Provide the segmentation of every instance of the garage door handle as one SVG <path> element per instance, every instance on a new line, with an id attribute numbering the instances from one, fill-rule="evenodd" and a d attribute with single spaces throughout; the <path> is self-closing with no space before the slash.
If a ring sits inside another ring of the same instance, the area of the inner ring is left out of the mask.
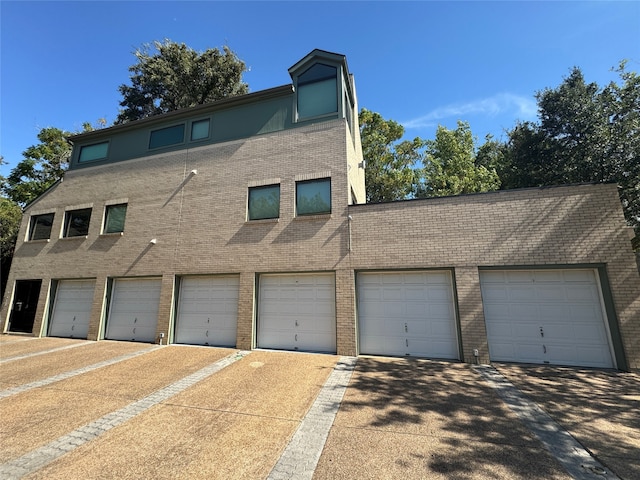
<path id="1" fill-rule="evenodd" d="M 546 347 L 544 344 L 543 346 L 543 351 L 546 355 L 547 351 Z"/>
<path id="2" fill-rule="evenodd" d="M 408 346 L 408 339 L 406 339 L 405 341 L 407 348 Z"/>
<path id="3" fill-rule="evenodd" d="M 408 332 L 408 326 L 406 322 L 404 326 L 405 328 L 405 332 Z"/>
<path id="4" fill-rule="evenodd" d="M 134 319 L 134 323 L 138 322 L 137 321 L 137 317 L 135 318 Z"/>
<path id="5" fill-rule="evenodd" d="M 74 323 L 76 320 L 76 316 L 74 316 L 73 319 Z"/>
<path id="6" fill-rule="evenodd" d="M 135 334 L 136 332 L 136 328 L 134 328 L 132 333 Z"/>
<path id="7" fill-rule="evenodd" d="M 296 333 L 295 336 L 295 341 L 298 341 L 298 338 Z"/>
<path id="8" fill-rule="evenodd" d="M 209 331 L 207 329 L 206 333 L 206 337 L 208 337 L 208 335 Z"/>

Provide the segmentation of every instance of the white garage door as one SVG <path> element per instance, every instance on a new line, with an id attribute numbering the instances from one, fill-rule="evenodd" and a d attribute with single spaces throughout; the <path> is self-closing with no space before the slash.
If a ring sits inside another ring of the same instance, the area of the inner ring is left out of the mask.
<path id="1" fill-rule="evenodd" d="M 336 352 L 335 283 L 334 274 L 288 274 L 286 275 L 261 275 L 259 282 L 259 294 L 257 340 L 258 347 L 278 349 L 325 352 Z"/>
<path id="2" fill-rule="evenodd" d="M 444 271 L 430 271 L 412 272 L 392 272 L 362 273 L 358 274 L 358 309 L 360 353 L 365 354 L 415 356 L 448 359 L 455 359 L 459 358 L 452 284 L 450 272 Z"/>
<path id="3" fill-rule="evenodd" d="M 483 303 L 491 360 L 531 363 L 599 367 L 613 367 L 608 331 L 604 319 L 599 286 L 594 269 L 566 269 L 562 270 L 489 271 L 480 272 Z"/>
<path id="4" fill-rule="evenodd" d="M 176 343 L 236 347 L 239 279 L 237 276 L 210 276 L 208 277 L 186 277 L 181 280 L 176 331 Z"/>
<path id="5" fill-rule="evenodd" d="M 51 336 L 77 338 L 87 338 L 91 311 L 92 307 L 95 284 L 95 280 L 60 280 L 57 286 L 49 335 Z"/>
<path id="6" fill-rule="evenodd" d="M 161 285 L 161 278 L 147 278 L 145 279 L 118 279 L 114 281 L 109 316 L 107 324 L 106 339 L 148 342 L 154 342 L 155 340 Z"/>

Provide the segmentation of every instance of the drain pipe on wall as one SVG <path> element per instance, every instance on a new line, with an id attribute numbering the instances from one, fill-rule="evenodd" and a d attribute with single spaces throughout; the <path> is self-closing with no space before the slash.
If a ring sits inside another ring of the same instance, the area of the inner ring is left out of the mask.
<path id="1" fill-rule="evenodd" d="M 350 215 L 348 215 L 348 251 L 351 252 L 352 250 L 352 245 L 351 226 L 351 222 L 353 221 L 353 217 Z"/>

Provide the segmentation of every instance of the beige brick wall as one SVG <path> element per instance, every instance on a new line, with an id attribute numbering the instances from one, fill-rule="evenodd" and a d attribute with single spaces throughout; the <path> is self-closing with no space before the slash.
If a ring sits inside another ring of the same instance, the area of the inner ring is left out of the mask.
<path id="1" fill-rule="evenodd" d="M 478 275 L 478 267 L 555 265 L 562 266 L 590 265 L 594 266 L 605 265 L 611 287 L 627 360 L 631 368 L 640 368 L 640 281 L 615 185 L 582 185 L 576 186 L 516 190 L 482 194 L 350 207 L 349 211 L 353 219 L 351 265 L 356 269 L 454 268 L 464 359 L 470 361 L 473 348 L 478 348 L 481 360 L 487 359 L 487 345 Z"/>
<path id="2" fill-rule="evenodd" d="M 336 283 L 337 353 L 349 355 L 357 354 L 357 339 L 355 271 L 374 269 L 448 269 L 454 273 L 463 360 L 474 362 L 473 350 L 478 348 L 481 363 L 489 360 L 478 268 L 499 266 L 576 265 L 604 266 L 610 283 L 628 365 L 640 369 L 640 280 L 614 185 L 590 185 L 525 190 L 349 207 L 349 179 L 357 184 L 362 174 L 359 141 L 354 144 L 344 121 L 331 121 L 251 138 L 109 165 L 70 171 L 60 185 L 37 201 L 25 215 L 0 316 L 5 326 L 15 279 L 42 278 L 43 283 L 33 334 L 46 334 L 48 295 L 51 279 L 96 278 L 96 286 L 88 338 L 97 340 L 104 335 L 106 285 L 111 277 L 159 276 L 163 279 L 157 329 L 169 337 L 175 322 L 173 318 L 176 276 L 199 274 L 237 274 L 240 278 L 237 336 L 237 348 L 255 348 L 256 278 L 260 273 L 335 271 Z M 325 176 L 332 177 L 332 214 L 306 218 L 295 218 L 295 180 Z M 281 184 L 280 219 L 272 221 L 245 222 L 248 186 L 276 182 Z M 94 208 L 88 238 L 60 239 L 65 207 L 89 204 Z M 124 235 L 100 235 L 105 204 L 124 200 L 129 204 Z M 56 212 L 51 242 L 24 242 L 30 213 Z"/>
<path id="3" fill-rule="evenodd" d="M 15 279 L 44 279 L 33 334 L 46 334 L 46 308 L 51 279 L 96 278 L 96 287 L 88 338 L 97 340 L 104 335 L 106 285 L 109 278 L 155 276 L 163 277 L 156 333 L 164 332 L 167 338 L 173 324 L 176 276 L 188 274 L 240 274 L 240 291 L 238 329 L 238 348 L 254 348 L 254 319 L 255 275 L 262 272 L 322 271 L 343 269 L 347 252 L 348 169 L 357 168 L 357 158 L 345 120 L 335 120 L 247 139 L 149 157 L 110 165 L 69 171 L 61 184 L 38 200 L 26 213 L 22 226 L 1 314 L 5 328 Z M 332 178 L 332 215 L 295 218 L 295 182 L 299 180 L 326 177 Z M 246 222 L 248 186 L 275 180 L 281 184 L 280 218 L 276 221 Z M 93 209 L 88 237 L 60 238 L 65 208 L 91 205 Z M 105 205 L 115 202 L 128 202 L 124 235 L 100 235 Z M 56 212 L 50 241 L 24 242 L 30 214 Z M 345 343 L 355 353 L 352 339 Z"/>

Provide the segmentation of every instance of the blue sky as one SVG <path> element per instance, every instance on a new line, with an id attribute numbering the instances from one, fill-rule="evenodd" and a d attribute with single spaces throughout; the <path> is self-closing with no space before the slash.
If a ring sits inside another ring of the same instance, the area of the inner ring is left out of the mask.
<path id="1" fill-rule="evenodd" d="M 110 125 L 117 116 L 120 98 L 118 86 L 129 81 L 128 67 L 135 62 L 132 52 L 143 43 L 169 38 L 198 50 L 229 45 L 251 70 L 243 77 L 253 91 L 291 83 L 286 70 L 314 48 L 345 54 L 355 78 L 360 105 L 405 125 L 407 137 L 433 138 L 438 124 L 454 129 L 458 120 L 466 120 L 480 141 L 489 133 L 499 138 L 519 120 L 536 119 L 535 91 L 558 85 L 574 65 L 581 68 L 587 80 L 603 85 L 619 78 L 609 70 L 623 59 L 629 59 L 628 70 L 640 71 L 640 2 L 591 1 L 411 2 L 322 2 L 104 1 L 0 1 L 0 153 L 10 165 L 1 167 L 4 175 L 22 158 L 21 151 L 38 142 L 36 136 L 40 128 L 51 126 L 70 131 L 80 130 L 83 122 L 105 118 Z"/>

